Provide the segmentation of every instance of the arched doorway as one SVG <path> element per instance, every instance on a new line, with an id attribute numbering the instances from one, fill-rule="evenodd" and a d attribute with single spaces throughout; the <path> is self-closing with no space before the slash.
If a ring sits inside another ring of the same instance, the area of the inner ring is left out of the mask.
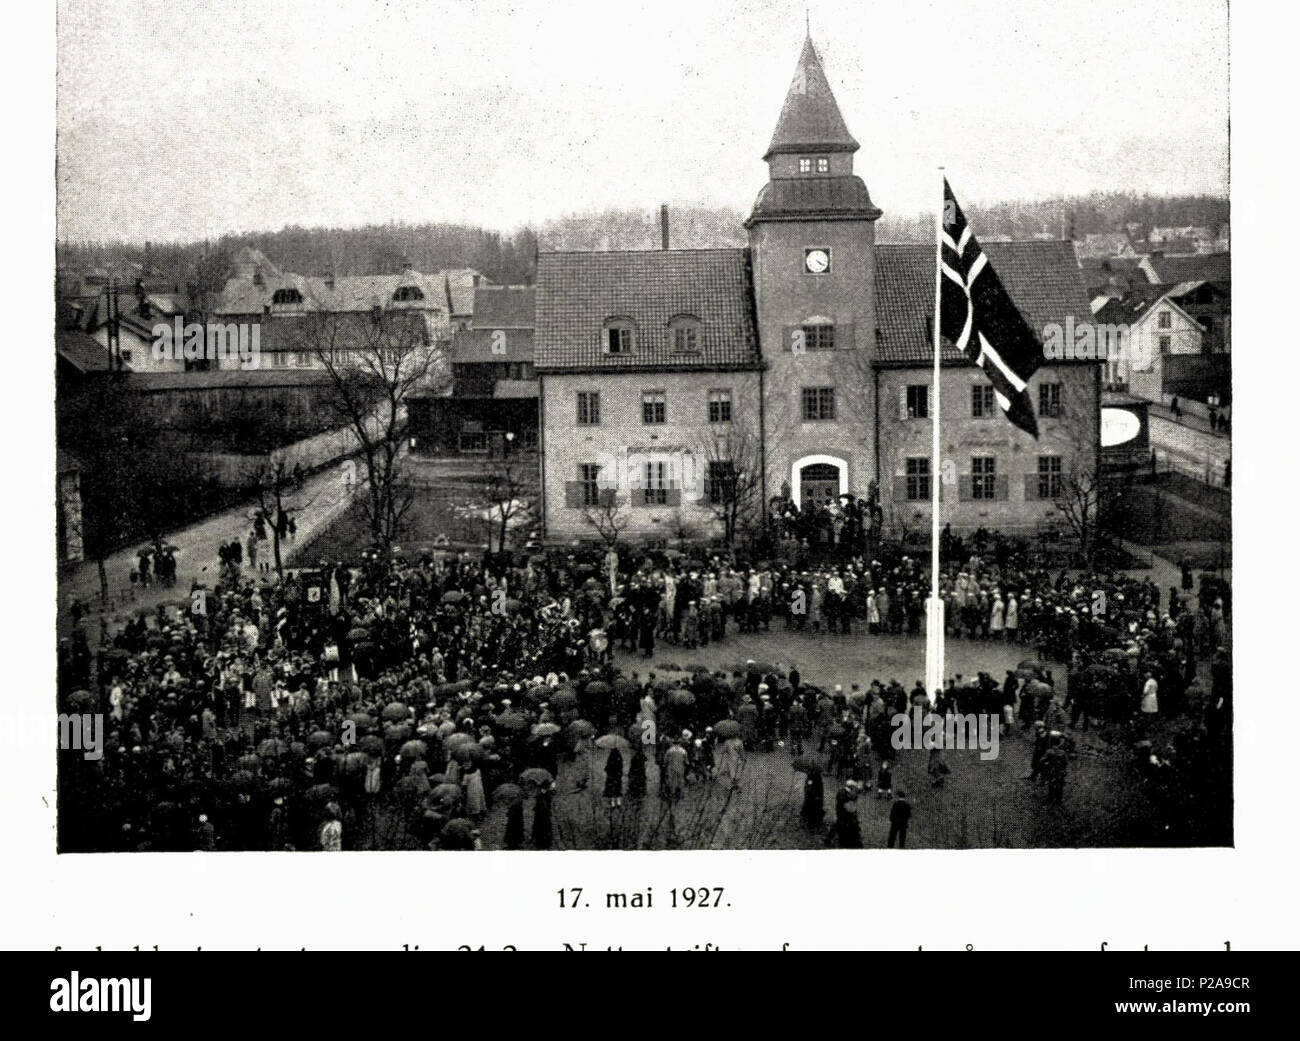
<path id="1" fill-rule="evenodd" d="M 801 510 L 823 506 L 848 493 L 848 472 L 846 462 L 842 459 L 825 455 L 812 455 L 798 460 L 792 465 L 791 482 L 791 497 Z"/>

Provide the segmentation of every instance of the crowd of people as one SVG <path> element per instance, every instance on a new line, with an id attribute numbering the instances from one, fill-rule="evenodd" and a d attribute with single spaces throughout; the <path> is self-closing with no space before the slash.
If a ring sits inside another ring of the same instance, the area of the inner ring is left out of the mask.
<path id="1" fill-rule="evenodd" d="M 596 554 L 552 553 L 516 558 L 362 554 L 357 566 L 327 565 L 276 575 L 231 554 L 217 586 L 179 606 L 161 606 L 104 635 L 93 675 L 86 655 L 64 663 L 60 680 L 67 709 L 105 713 L 108 736 L 102 761 L 68 760 L 59 825 L 65 849 L 227 849 L 478 848 L 488 809 L 505 806 L 504 847 L 548 849 L 558 843 L 553 810 L 561 774 L 580 791 L 595 783 L 611 811 L 638 799 L 680 800 L 695 783 L 740 790 L 748 756 L 782 750 L 807 778 L 801 820 L 810 831 L 824 828 L 824 783 L 839 783 L 828 841 L 860 846 L 856 804 L 862 794 L 893 800 L 889 719 L 912 705 L 937 713 L 987 711 L 1034 737 L 1033 781 L 1044 780 L 1049 801 L 1061 801 L 1070 731 L 1100 719 L 1136 720 L 1213 705 L 1208 727 L 1231 733 L 1227 619 L 1222 601 L 1189 611 L 1186 590 L 1167 591 L 1123 573 L 1055 575 L 1012 553 L 968 554 L 950 538 L 940 585 L 952 637 L 1021 643 L 1068 665 L 1068 698 L 1044 663 L 1029 659 L 1005 678 L 953 676 L 942 692 L 880 679 L 827 690 L 805 682 L 797 670 L 753 661 L 722 670 L 620 671 L 612 662 L 616 645 L 652 658 L 658 640 L 684 650 L 777 625 L 810 633 L 920 635 L 929 575 L 922 562 L 903 555 L 773 563 L 624 551 L 615 565 Z M 1212 656 L 1212 692 L 1191 697 L 1199 657 Z M 910 804 L 891 814 L 893 841 L 905 842 Z M 1150 762 L 1168 767 L 1179 751 L 1152 747 Z M 948 768 L 932 754 L 927 773 L 938 788 Z"/>

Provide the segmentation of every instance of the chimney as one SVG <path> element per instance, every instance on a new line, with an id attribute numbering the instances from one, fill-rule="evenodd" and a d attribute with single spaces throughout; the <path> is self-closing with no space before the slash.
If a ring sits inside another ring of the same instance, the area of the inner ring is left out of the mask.
<path id="1" fill-rule="evenodd" d="M 668 250 L 670 245 L 668 209 L 667 204 L 661 204 L 660 213 L 661 247 L 662 250 Z"/>

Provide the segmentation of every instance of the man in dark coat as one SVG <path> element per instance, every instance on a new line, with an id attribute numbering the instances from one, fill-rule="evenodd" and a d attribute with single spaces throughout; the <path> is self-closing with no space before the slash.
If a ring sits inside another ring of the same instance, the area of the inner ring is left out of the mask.
<path id="1" fill-rule="evenodd" d="M 890 809 L 890 829 L 886 848 L 894 848 L 897 839 L 897 849 L 905 848 L 906 842 L 906 837 L 911 815 L 911 807 L 904 792 L 900 790 Z"/>

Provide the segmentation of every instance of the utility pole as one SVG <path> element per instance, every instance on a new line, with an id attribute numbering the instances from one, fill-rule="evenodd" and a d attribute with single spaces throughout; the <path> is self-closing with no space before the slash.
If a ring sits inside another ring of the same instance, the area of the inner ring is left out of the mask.
<path id="1" fill-rule="evenodd" d="M 121 372 L 122 364 L 120 344 L 120 316 L 118 291 L 116 280 L 111 277 L 105 291 L 106 297 L 106 317 L 107 343 L 110 371 Z"/>

